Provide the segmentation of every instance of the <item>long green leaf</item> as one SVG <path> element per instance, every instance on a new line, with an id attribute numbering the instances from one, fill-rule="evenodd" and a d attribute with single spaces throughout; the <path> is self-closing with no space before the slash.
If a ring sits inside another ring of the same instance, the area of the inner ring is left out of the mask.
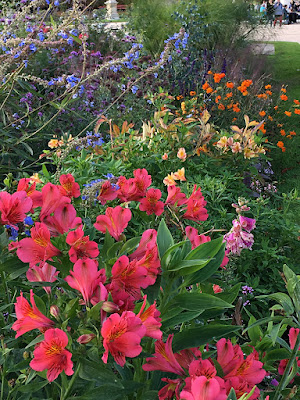
<path id="1" fill-rule="evenodd" d="M 173 301 L 175 304 L 183 309 L 191 311 L 204 310 L 214 308 L 232 308 L 233 306 L 229 303 L 228 303 L 221 299 L 213 295 L 202 293 L 184 293 L 178 295 L 174 297 Z"/>
<path id="2" fill-rule="evenodd" d="M 218 339 L 223 337 L 227 337 L 231 334 L 238 332 L 242 328 L 238 326 L 217 324 L 211 324 L 209 325 L 201 326 L 194 328 L 189 329 L 179 333 L 175 334 L 173 342 L 173 348 L 174 352 L 188 348 L 201 346 L 213 340 Z"/>
<path id="3" fill-rule="evenodd" d="M 157 236 L 157 242 L 160 259 L 162 259 L 162 258 L 168 249 L 174 245 L 174 241 L 172 236 L 164 220 L 165 219 L 162 219 L 159 226 Z"/>

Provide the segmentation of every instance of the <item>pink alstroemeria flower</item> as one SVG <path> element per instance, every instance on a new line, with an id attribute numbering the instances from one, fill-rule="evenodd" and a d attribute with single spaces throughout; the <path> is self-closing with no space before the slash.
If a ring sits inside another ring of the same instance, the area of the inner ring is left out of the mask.
<path id="1" fill-rule="evenodd" d="M 69 257 L 71 262 L 74 263 L 79 259 L 95 258 L 99 255 L 99 251 L 97 243 L 89 240 L 89 236 L 84 236 L 84 230 L 80 227 L 73 231 L 69 232 L 66 238 L 66 243 L 72 247 L 69 251 Z"/>
<path id="2" fill-rule="evenodd" d="M 174 353 L 173 354 L 172 345 L 173 335 L 169 335 L 165 344 L 162 340 L 157 340 L 155 343 L 155 352 L 152 357 L 146 358 L 146 363 L 142 367 L 144 371 L 153 371 L 157 370 L 167 372 L 171 372 L 181 376 L 185 376 L 185 372 L 177 360 Z"/>
<path id="3" fill-rule="evenodd" d="M 146 197 L 141 199 L 139 207 L 141 211 L 145 211 L 148 215 L 154 214 L 158 216 L 159 216 L 163 213 L 164 209 L 164 203 L 161 201 L 159 201 L 162 195 L 160 190 L 158 189 L 152 189 L 154 188 L 147 190 Z"/>
<path id="4" fill-rule="evenodd" d="M 68 275 L 65 279 L 69 286 L 77 290 L 82 294 L 83 298 L 85 304 L 89 304 L 94 292 L 101 281 L 105 280 L 104 270 L 98 270 L 98 263 L 94 260 L 86 258 L 84 261 L 80 259 L 74 264 L 73 271 L 70 271 L 70 275 Z"/>
<path id="5" fill-rule="evenodd" d="M 32 198 L 28 197 L 26 191 L 18 191 L 11 195 L 6 192 L 0 192 L 0 224 L 3 225 L 7 224 L 14 225 L 19 222 L 23 222 L 26 216 L 26 213 L 30 211 L 32 207 Z"/>
<path id="6" fill-rule="evenodd" d="M 50 265 L 45 262 L 41 265 L 40 266 L 36 265 L 31 266 L 26 273 L 26 276 L 29 282 L 52 282 L 56 281 L 57 278 L 56 278 L 59 273 L 54 266 Z M 43 288 L 49 295 L 51 292 L 51 288 L 52 287 L 48 286 Z"/>
<path id="7" fill-rule="evenodd" d="M 145 336 L 160 340 L 162 339 L 162 331 L 160 330 L 161 324 L 160 312 L 156 308 L 156 302 L 155 302 L 146 309 L 147 296 L 145 294 L 143 304 L 138 314 L 137 315 L 141 320 L 143 324 L 146 328 L 146 331 Z"/>
<path id="8" fill-rule="evenodd" d="M 98 216 L 94 225 L 95 228 L 103 233 L 106 233 L 106 229 L 112 237 L 119 241 L 123 232 L 127 226 L 129 221 L 131 220 L 132 214 L 130 210 L 119 206 L 114 208 L 108 207 L 105 212 L 105 215 L 100 215 Z"/>
<path id="9" fill-rule="evenodd" d="M 15 304 L 15 310 L 17 318 L 11 328 L 17 332 L 16 338 L 33 329 L 38 329 L 43 332 L 50 328 L 54 327 L 54 322 L 41 313 L 37 307 L 34 300 L 34 295 L 32 290 L 30 290 L 30 300 L 32 307 L 30 305 L 28 301 L 23 297 L 23 293 L 21 292 L 19 297 L 17 297 L 17 301 Z"/>
<path id="10" fill-rule="evenodd" d="M 54 381 L 63 370 L 67 376 L 73 375 L 73 362 L 71 361 L 72 353 L 65 349 L 68 344 L 68 337 L 66 333 L 59 328 L 47 330 L 44 335 L 44 340 L 37 345 L 33 353 L 35 358 L 30 363 L 31 368 L 36 371 L 42 371 L 47 370 L 47 378 L 49 382 Z"/>
<path id="11" fill-rule="evenodd" d="M 53 246 L 50 240 L 50 233 L 46 225 L 37 221 L 34 226 L 31 230 L 31 238 L 25 238 L 21 240 L 18 244 L 17 251 L 17 255 L 21 261 L 25 263 L 29 263 L 33 265 L 46 261 L 60 254 L 60 250 Z"/>
<path id="12" fill-rule="evenodd" d="M 103 344 L 105 351 L 102 357 L 103 362 L 107 364 L 108 355 L 110 351 L 116 363 L 123 367 L 125 364 L 125 357 L 135 358 L 142 352 L 142 348 L 140 344 L 142 337 L 145 335 L 146 329 L 142 323 L 141 319 L 137 317 L 132 311 L 125 311 L 120 315 L 115 313 L 109 316 L 103 324 L 101 331 L 101 334 L 103 338 Z"/>
<path id="13" fill-rule="evenodd" d="M 59 179 L 61 186 L 59 186 L 60 193 L 64 196 L 71 198 L 73 197 L 77 199 L 80 195 L 80 187 L 78 183 L 77 183 L 72 175 L 73 174 L 67 174 L 65 175 L 61 175 Z"/>

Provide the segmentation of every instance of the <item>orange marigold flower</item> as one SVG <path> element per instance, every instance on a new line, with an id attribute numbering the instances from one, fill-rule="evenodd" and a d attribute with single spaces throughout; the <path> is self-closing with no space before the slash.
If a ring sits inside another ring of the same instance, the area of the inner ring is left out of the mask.
<path id="1" fill-rule="evenodd" d="M 295 99 L 294 98 L 294 102 L 296 105 L 300 105 L 300 101 Z"/>
<path id="2" fill-rule="evenodd" d="M 268 96 L 264 93 L 262 94 L 258 94 L 257 97 L 262 99 L 266 99 L 267 97 Z"/>
<path id="3" fill-rule="evenodd" d="M 196 94 L 196 92 L 194 91 L 190 91 L 190 96 L 195 96 Z"/>
<path id="4" fill-rule="evenodd" d="M 273 119 L 269 114 L 268 119 L 271 121 L 273 121 Z"/>
<path id="5" fill-rule="evenodd" d="M 247 87 L 242 85 L 240 86 L 238 86 L 237 89 L 242 93 L 246 91 L 247 91 Z"/>
<path id="6" fill-rule="evenodd" d="M 290 134 L 286 136 L 288 139 L 291 139 L 292 137 Z"/>
<path id="7" fill-rule="evenodd" d="M 210 75 L 214 74 L 213 73 L 213 72 L 209 70 L 207 73 Z"/>
<path id="8" fill-rule="evenodd" d="M 235 116 L 232 120 L 232 122 L 235 122 L 237 119 Z"/>
<path id="9" fill-rule="evenodd" d="M 223 104 L 219 104 L 218 107 L 218 109 L 223 110 L 225 110 L 225 106 Z"/>
<path id="10" fill-rule="evenodd" d="M 284 113 L 289 117 L 290 117 L 292 113 L 289 111 L 285 111 Z"/>
<path id="11" fill-rule="evenodd" d="M 262 118 L 263 117 L 266 115 L 266 112 L 262 110 L 262 111 L 259 112 L 259 114 Z"/>
<path id="12" fill-rule="evenodd" d="M 233 88 L 234 87 L 234 83 L 229 81 L 229 82 L 226 83 L 226 87 L 229 88 Z"/>
<path id="13" fill-rule="evenodd" d="M 225 78 L 225 73 L 215 73 L 213 77 L 214 81 L 217 83 L 219 83 L 224 76 Z"/>
<path id="14" fill-rule="evenodd" d="M 209 94 L 213 92 L 213 90 L 210 86 L 208 89 L 207 87 L 206 93 Z"/>
<path id="15" fill-rule="evenodd" d="M 274 106 L 274 110 L 278 110 L 278 106 Z"/>
<path id="16" fill-rule="evenodd" d="M 240 108 L 236 106 L 233 106 L 233 112 L 239 113 L 240 112 Z"/>
<path id="17" fill-rule="evenodd" d="M 286 93 L 286 90 L 283 86 L 281 89 L 281 92 Z"/>
<path id="18" fill-rule="evenodd" d="M 234 93 L 230 92 L 226 94 L 226 98 L 230 98 L 234 95 L 232 94 Z"/>
<path id="19" fill-rule="evenodd" d="M 177 96 L 176 97 L 177 100 L 180 100 L 184 97 L 181 95 Z"/>
<path id="20" fill-rule="evenodd" d="M 268 143 L 268 139 L 266 137 L 265 142 L 266 143 Z"/>
<path id="21" fill-rule="evenodd" d="M 247 91 L 243 91 L 242 94 L 243 96 L 247 96 L 249 92 L 246 90 Z"/>
<path id="22" fill-rule="evenodd" d="M 211 86 L 207 83 L 209 82 L 205 82 L 202 86 L 202 89 L 205 90 L 209 88 Z"/>
<path id="23" fill-rule="evenodd" d="M 278 147 L 282 149 L 283 147 L 284 149 L 284 143 L 282 141 L 278 141 L 277 144 Z"/>
<path id="24" fill-rule="evenodd" d="M 234 106 L 232 104 L 228 104 L 227 107 L 227 109 L 230 109 Z"/>
<path id="25" fill-rule="evenodd" d="M 265 89 L 271 89 L 272 86 L 269 84 L 265 86 Z"/>
<path id="26" fill-rule="evenodd" d="M 288 97 L 287 96 L 283 94 L 283 95 L 280 96 L 281 100 L 286 101 L 288 100 Z"/>
<path id="27" fill-rule="evenodd" d="M 285 130 L 283 129 L 281 129 L 280 132 L 281 136 L 285 136 L 286 134 Z"/>
<path id="28" fill-rule="evenodd" d="M 267 94 L 270 96 L 272 96 L 272 91 L 267 90 L 266 93 Z"/>
<path id="29" fill-rule="evenodd" d="M 221 96 L 219 95 L 215 98 L 215 102 L 218 103 L 219 103 L 220 99 L 221 101 Z"/>
<path id="30" fill-rule="evenodd" d="M 251 80 L 244 80 L 241 84 L 242 86 L 249 87 L 252 85 L 253 81 Z"/>
<path id="31" fill-rule="evenodd" d="M 295 109 L 294 112 L 295 114 L 300 115 L 300 109 Z"/>
<path id="32" fill-rule="evenodd" d="M 296 132 L 295 131 L 291 131 L 289 132 L 291 136 L 296 136 Z"/>

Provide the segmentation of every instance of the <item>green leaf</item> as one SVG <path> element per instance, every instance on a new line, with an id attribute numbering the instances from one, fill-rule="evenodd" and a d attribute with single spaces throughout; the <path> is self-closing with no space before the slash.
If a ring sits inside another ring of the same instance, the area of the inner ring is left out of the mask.
<path id="1" fill-rule="evenodd" d="M 44 176 L 48 179 L 50 179 L 50 175 L 45 164 L 43 164 L 42 167 L 42 172 Z"/>
<path id="2" fill-rule="evenodd" d="M 174 241 L 172 236 L 164 220 L 165 219 L 162 219 L 159 225 L 158 231 L 157 234 L 157 242 L 160 259 L 162 259 L 162 258 L 168 249 L 174 245 Z"/>
<path id="3" fill-rule="evenodd" d="M 263 334 L 263 333 L 260 328 L 259 325 L 257 325 L 253 327 L 248 329 L 248 335 L 253 345 L 254 345 L 262 338 Z M 255 317 L 249 313 L 250 314 L 250 318 L 248 323 L 248 327 L 249 326 L 255 323 L 256 321 Z"/>
<path id="4" fill-rule="evenodd" d="M 48 380 L 43 380 L 45 381 L 41 381 L 35 382 L 35 381 L 26 385 L 26 384 L 21 386 L 17 388 L 17 390 L 23 393 L 27 393 L 31 392 L 31 393 L 35 392 L 39 390 L 45 386 L 49 383 Z"/>
<path id="5" fill-rule="evenodd" d="M 31 347 L 38 343 L 39 343 L 44 340 L 44 334 L 42 334 L 40 335 L 30 342 L 25 348 L 26 349 Z"/>
<path id="6" fill-rule="evenodd" d="M 247 327 L 242 333 L 243 336 L 248 330 L 257 326 L 259 326 L 271 322 L 269 321 L 275 322 L 282 321 L 283 319 L 283 317 L 281 316 L 277 316 L 273 317 L 266 317 L 256 321 Z M 284 319 L 284 322 L 285 321 L 289 321 L 288 319 Z"/>
<path id="7" fill-rule="evenodd" d="M 168 266 L 171 256 L 171 254 L 180 247 L 184 245 L 186 242 L 187 241 L 182 241 L 180 242 L 175 244 L 168 249 L 165 253 L 161 259 L 161 265 L 163 270 L 165 269 L 169 269 L 170 271 L 170 269 L 166 267 Z"/>
<path id="8" fill-rule="evenodd" d="M 223 236 L 219 238 L 202 244 L 197 247 L 190 252 L 185 258 L 185 260 L 205 259 L 209 259 L 215 256 L 221 248 L 223 240 Z"/>
<path id="9" fill-rule="evenodd" d="M 234 388 L 232 388 L 229 393 L 228 398 L 227 396 L 227 400 L 237 400 L 236 394 Z"/>
<path id="10" fill-rule="evenodd" d="M 275 349 L 268 352 L 264 358 L 264 362 L 281 360 L 284 359 L 289 359 L 291 354 L 291 351 L 286 350 L 288 349 L 281 348 L 279 349 Z"/>
<path id="11" fill-rule="evenodd" d="M 215 308 L 232 308 L 232 305 L 217 297 L 213 295 L 202 293 L 184 293 L 178 295 L 174 297 L 173 301 L 175 304 L 183 309 L 191 311 L 204 310 Z"/>
<path id="12" fill-rule="evenodd" d="M 256 297 L 257 299 L 261 298 L 265 298 L 273 300 L 278 302 L 282 307 L 286 313 L 290 315 L 293 314 L 294 310 L 293 304 L 290 298 L 287 294 L 278 292 L 278 293 L 271 294 L 267 295 L 261 295 Z"/>
<path id="13" fill-rule="evenodd" d="M 139 243 L 141 239 L 140 235 L 139 237 L 135 237 L 128 240 L 126 242 L 122 247 L 120 250 L 119 254 L 120 256 L 123 255 L 128 254 L 132 252 L 135 250 Z"/>
<path id="14" fill-rule="evenodd" d="M 293 300 L 295 307 L 299 313 L 300 309 L 300 281 L 296 274 L 286 265 L 283 266 L 283 271 L 287 281 L 287 289 L 289 294 Z"/>
<path id="15" fill-rule="evenodd" d="M 223 260 L 225 252 L 225 243 L 224 243 L 214 258 L 213 257 L 206 266 L 192 275 L 185 277 L 185 280 L 182 286 L 183 287 L 184 287 L 197 283 L 201 283 L 209 279 L 219 268 Z M 204 243 L 203 245 L 207 244 L 208 243 Z"/>
<path id="16" fill-rule="evenodd" d="M 98 363 L 84 359 L 81 360 L 81 365 L 79 373 L 80 378 L 90 381 L 96 381 L 98 385 L 105 384 L 109 381 L 111 386 L 114 386 L 122 389 L 122 385 L 117 377 L 112 370 L 99 361 Z"/>
<path id="17" fill-rule="evenodd" d="M 170 271 L 178 271 L 179 276 L 183 276 L 191 274 L 196 272 L 206 266 L 210 260 L 211 259 L 199 259 L 195 260 L 184 260 L 180 261 L 180 263 L 173 267 L 167 270 Z"/>
<path id="18" fill-rule="evenodd" d="M 225 301 L 232 304 L 236 299 L 239 293 L 241 285 L 241 283 L 238 283 L 229 290 L 219 293 L 216 294 L 216 297 L 220 298 Z"/>
<path id="19" fill-rule="evenodd" d="M 103 304 L 103 301 L 101 301 L 94 305 L 88 312 L 88 317 L 94 320 L 100 320 L 100 311 Z"/>
<path id="20" fill-rule="evenodd" d="M 204 311 L 202 310 L 199 310 L 195 311 L 187 311 L 181 312 L 173 317 L 170 318 L 166 320 L 162 323 L 162 329 L 163 331 L 168 328 L 170 327 L 174 327 L 176 325 L 189 321 L 191 321 L 199 316 Z"/>
<path id="21" fill-rule="evenodd" d="M 173 342 L 173 348 L 174 352 L 188 348 L 197 347 L 205 344 L 209 342 L 223 337 L 227 337 L 231 334 L 238 332 L 242 328 L 238 326 L 217 324 L 211 324 L 209 325 L 201 326 L 194 328 L 189 329 L 179 333 L 175 334 Z"/>

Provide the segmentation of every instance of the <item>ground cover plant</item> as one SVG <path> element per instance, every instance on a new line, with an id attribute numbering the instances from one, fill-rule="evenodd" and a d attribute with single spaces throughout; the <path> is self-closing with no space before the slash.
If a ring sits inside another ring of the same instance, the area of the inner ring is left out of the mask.
<path id="1" fill-rule="evenodd" d="M 299 242 L 299 229 L 292 214 L 299 201 L 297 191 L 282 192 L 273 158 L 284 157 L 299 139 L 297 129 L 299 97 L 292 98 L 288 82 L 275 83 L 264 77 L 256 78 L 240 66 L 238 75 L 227 72 L 228 60 L 218 46 L 212 45 L 228 21 L 223 21 L 215 9 L 213 14 L 204 13 L 202 1 L 185 4 L 182 18 L 173 11 L 178 32 L 162 39 L 160 32 L 145 31 L 144 43 L 137 43 L 140 30 L 114 36 L 96 26 L 87 8 L 75 2 L 71 5 L 55 3 L 23 3 L 21 12 L 4 19 L 1 33 L 2 81 L 1 85 L 3 153 L 1 168 L 3 186 L 0 195 L 0 309 L 1 340 L 0 357 L 1 400 L 68 399 L 106 399 L 110 400 L 169 399 L 279 400 L 299 397 L 300 303 L 299 267 L 296 250 Z M 201 26 L 192 26 L 193 18 L 202 14 L 208 23 L 209 41 L 196 44 L 195 37 Z M 239 4 L 231 18 L 238 28 L 246 17 L 252 30 L 251 16 L 240 12 L 245 5 Z M 184 69 L 183 56 L 191 63 L 202 54 L 198 76 L 192 68 L 188 77 Z M 193 7 L 196 14 L 189 19 L 186 11 Z M 230 34 L 224 38 L 225 51 Z M 246 43 L 236 40 L 236 48 Z"/>

